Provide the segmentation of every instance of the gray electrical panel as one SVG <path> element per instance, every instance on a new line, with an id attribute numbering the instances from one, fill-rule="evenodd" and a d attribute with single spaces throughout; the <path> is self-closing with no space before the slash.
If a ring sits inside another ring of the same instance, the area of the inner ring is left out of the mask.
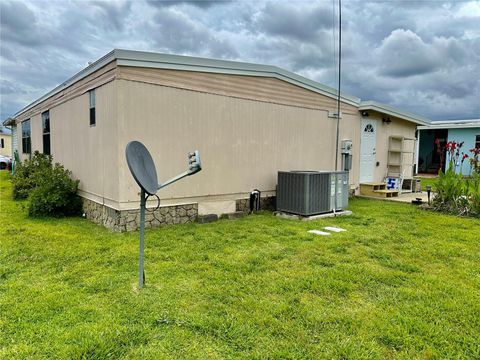
<path id="1" fill-rule="evenodd" d="M 348 172 L 344 171 L 336 172 L 302 171 L 291 171 L 289 172 L 278 172 L 277 202 L 277 210 L 290 213 L 306 216 L 330 212 L 335 208 L 335 196 L 336 198 L 336 211 L 348 208 L 348 195 L 349 181 Z"/>
<path id="2" fill-rule="evenodd" d="M 331 183 L 330 192 L 330 198 L 331 210 L 335 209 L 337 211 L 345 209 L 348 207 L 349 183 L 349 175 L 348 171 L 339 171 L 330 173 L 330 185 Z M 336 209 L 335 206 L 335 196 L 336 198 Z M 336 187 L 334 186 L 336 181 Z"/>

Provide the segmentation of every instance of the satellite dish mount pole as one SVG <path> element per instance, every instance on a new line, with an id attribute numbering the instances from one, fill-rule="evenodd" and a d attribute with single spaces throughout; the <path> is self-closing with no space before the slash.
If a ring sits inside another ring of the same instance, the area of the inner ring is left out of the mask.
<path id="1" fill-rule="evenodd" d="M 145 283 L 144 272 L 144 240 L 145 224 L 145 220 L 146 198 L 145 191 L 142 187 L 141 191 L 140 208 L 140 231 L 139 254 L 139 268 L 138 279 L 139 283 L 138 284 L 139 288 L 143 287 Z"/>

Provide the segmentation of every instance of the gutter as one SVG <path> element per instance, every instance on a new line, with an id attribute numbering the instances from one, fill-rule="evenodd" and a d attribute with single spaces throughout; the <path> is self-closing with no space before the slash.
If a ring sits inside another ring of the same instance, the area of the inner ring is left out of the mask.
<path id="1" fill-rule="evenodd" d="M 453 123 L 445 124 L 438 124 L 432 123 L 431 125 L 421 126 L 418 127 L 419 130 L 424 130 L 445 129 L 454 129 L 475 128 L 480 128 L 480 122 L 478 123 L 471 123 L 457 124 Z"/>

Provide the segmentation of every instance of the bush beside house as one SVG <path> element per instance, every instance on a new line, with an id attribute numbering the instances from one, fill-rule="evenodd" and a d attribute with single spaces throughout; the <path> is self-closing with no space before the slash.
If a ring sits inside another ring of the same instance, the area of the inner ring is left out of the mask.
<path id="1" fill-rule="evenodd" d="M 35 151 L 31 160 L 26 160 L 18 165 L 15 173 L 12 178 L 14 199 L 28 199 L 27 205 L 29 216 L 65 216 L 82 214 L 82 203 L 80 198 L 77 194 L 79 181 L 71 179 L 71 172 L 58 163 L 52 164 L 52 157 Z"/>

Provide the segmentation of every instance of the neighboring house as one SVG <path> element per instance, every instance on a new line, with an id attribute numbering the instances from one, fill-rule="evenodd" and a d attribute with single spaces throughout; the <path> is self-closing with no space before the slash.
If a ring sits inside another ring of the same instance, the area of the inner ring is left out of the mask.
<path id="1" fill-rule="evenodd" d="M 419 131 L 418 162 L 418 173 L 426 173 L 437 174 L 440 169 L 444 171 L 449 168 L 449 160 L 445 153 L 445 145 L 452 140 L 458 143 L 464 142 L 463 146 L 459 152 L 471 156 L 470 149 L 475 148 L 480 148 L 480 119 L 468 119 L 466 120 L 456 120 L 432 121 L 429 125 L 417 127 Z M 467 160 L 462 166 L 456 163 L 456 170 L 461 172 L 465 175 L 470 174 L 470 167 Z"/>
<path id="2" fill-rule="evenodd" d="M 163 206 L 170 206 L 177 215 L 193 209 L 197 214 L 234 212 L 253 189 L 260 189 L 265 197 L 275 196 L 278 170 L 334 170 L 335 153 L 337 93 L 334 89 L 277 67 L 228 61 L 123 50 L 114 50 L 14 115 L 20 157 L 24 159 L 36 150 L 53 155 L 54 161 L 60 162 L 80 180 L 80 195 L 85 198 L 86 216 L 117 230 L 125 230 L 125 214 L 139 206 L 139 188 L 130 174 L 125 159 L 125 145 L 133 139 L 144 143 L 153 155 L 161 181 L 186 168 L 187 152 L 198 149 L 202 159 L 203 171 L 193 177 L 160 191 Z M 383 181 L 387 170 L 387 149 L 390 135 L 414 138 L 417 125 L 428 125 L 430 120 L 371 101 L 363 102 L 358 98 L 342 93 L 341 102 L 340 138 L 353 140 L 353 164 L 350 174 L 350 187 L 358 189 L 360 182 Z"/>
<path id="3" fill-rule="evenodd" d="M 0 126 L 0 155 L 8 157 L 12 157 L 12 135 L 3 131 Z"/>

